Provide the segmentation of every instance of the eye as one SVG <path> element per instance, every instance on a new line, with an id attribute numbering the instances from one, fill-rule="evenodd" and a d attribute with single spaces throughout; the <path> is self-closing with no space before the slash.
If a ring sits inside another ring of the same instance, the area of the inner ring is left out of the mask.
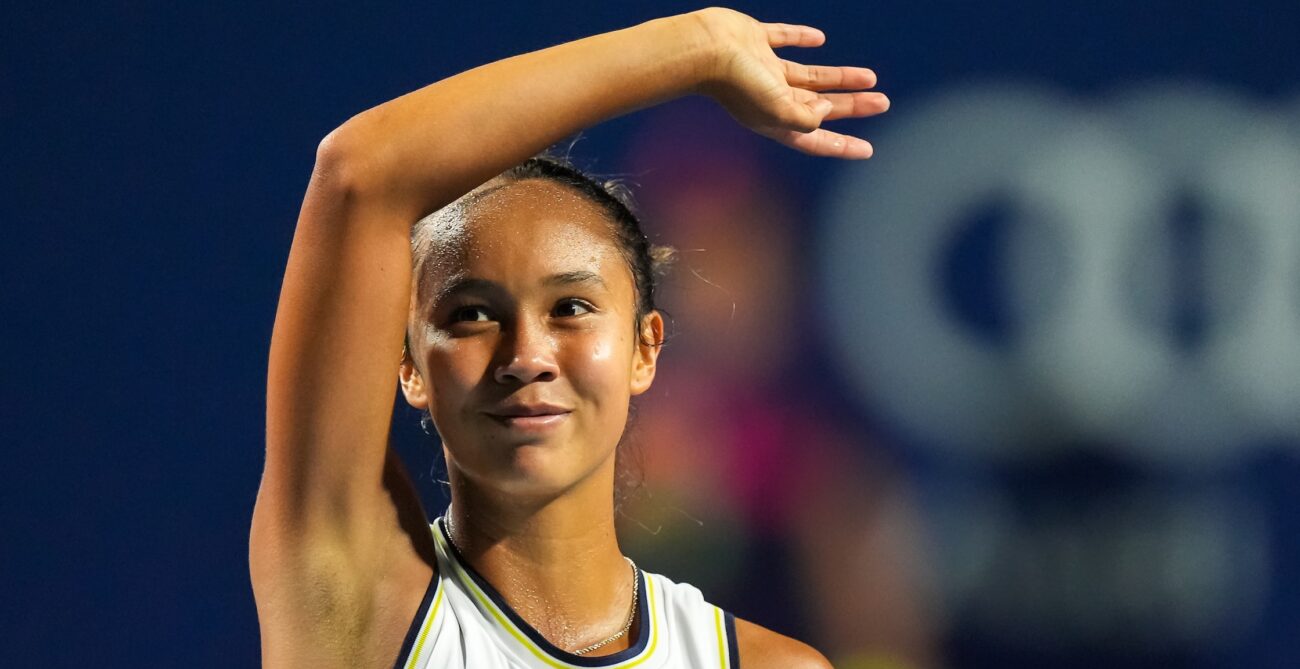
<path id="1" fill-rule="evenodd" d="M 472 321 L 483 322 L 490 321 L 491 317 L 484 306 L 467 305 L 455 309 L 452 314 L 451 318 L 452 322 L 459 322 Z"/>
<path id="2" fill-rule="evenodd" d="M 554 311 L 554 315 L 561 317 L 569 317 L 582 315 L 594 312 L 594 307 L 586 302 L 575 298 L 571 298 L 560 301 L 557 305 Z"/>

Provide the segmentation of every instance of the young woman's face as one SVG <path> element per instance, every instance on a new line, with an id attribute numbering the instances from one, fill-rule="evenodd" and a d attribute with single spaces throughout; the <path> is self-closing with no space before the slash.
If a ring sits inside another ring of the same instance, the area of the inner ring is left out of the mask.
<path id="1" fill-rule="evenodd" d="M 609 220 L 597 206 L 565 186 L 541 180 L 526 180 L 488 189 L 468 208 L 441 217 L 431 228 L 426 258 L 413 280 L 410 337 L 411 361 L 403 365 L 403 389 L 411 405 L 429 410 L 454 466 L 476 483 L 508 494 L 549 495 L 565 489 L 609 465 L 626 423 L 630 396 L 646 391 L 652 381 L 658 347 L 642 345 L 635 328 L 635 292 L 631 272 L 612 240 Z M 654 342 L 662 339 L 662 320 L 654 313 L 643 322 Z"/>

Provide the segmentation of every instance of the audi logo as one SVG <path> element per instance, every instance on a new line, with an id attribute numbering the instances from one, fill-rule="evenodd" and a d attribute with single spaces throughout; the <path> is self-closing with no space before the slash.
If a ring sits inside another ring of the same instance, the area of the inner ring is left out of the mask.
<path id="1" fill-rule="evenodd" d="M 977 458 L 1027 458 L 1079 444 L 1099 444 L 1145 462 L 1168 466 L 1218 467 L 1254 443 L 1300 444 L 1300 131 L 1295 112 L 1264 106 L 1219 89 L 1188 84 L 1150 85 L 1087 103 L 1036 86 L 985 83 L 946 92 L 876 133 L 882 161 L 845 167 L 829 191 L 821 250 L 833 349 L 848 381 L 871 409 L 881 411 L 927 446 Z M 982 210 L 1001 211 L 992 252 L 974 255 L 1002 321 L 991 333 L 963 316 L 942 280 L 954 249 Z"/>

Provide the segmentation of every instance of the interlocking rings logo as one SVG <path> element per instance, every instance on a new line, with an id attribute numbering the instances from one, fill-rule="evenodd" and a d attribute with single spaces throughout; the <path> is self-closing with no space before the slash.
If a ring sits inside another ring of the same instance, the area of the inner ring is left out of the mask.
<path id="1" fill-rule="evenodd" d="M 847 376 L 875 408 L 886 412 L 926 443 L 957 453 L 1020 457 L 1070 443 L 1103 443 L 1158 464 L 1218 466 L 1250 443 L 1300 443 L 1300 129 L 1287 114 L 1250 104 L 1222 91 L 1188 85 L 1147 86 L 1084 109 L 1071 99 L 1032 87 L 983 85 L 947 93 L 878 134 L 882 162 L 847 167 L 830 196 L 822 253 L 834 344 Z M 936 286 L 941 254 L 974 209 L 995 199 L 1008 202 L 1015 215 L 999 257 L 1005 302 L 1017 336 L 990 343 L 957 318 Z M 1192 345 L 1180 345 L 1167 324 L 1191 284 L 1203 326 Z M 1168 221 L 1189 198 L 1200 211 L 1196 244 L 1180 249 Z"/>

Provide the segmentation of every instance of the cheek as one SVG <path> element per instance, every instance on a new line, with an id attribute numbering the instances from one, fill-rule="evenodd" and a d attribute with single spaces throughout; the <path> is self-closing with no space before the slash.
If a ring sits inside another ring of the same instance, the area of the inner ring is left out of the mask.
<path id="1" fill-rule="evenodd" d="M 594 343 L 589 350 L 589 358 L 592 364 L 599 365 L 603 365 L 608 364 L 614 357 L 615 344 L 607 340 L 603 339 Z"/>
<path id="2" fill-rule="evenodd" d="M 429 343 L 425 366 L 430 375 L 431 389 L 440 406 L 446 407 L 459 403 L 461 398 L 482 381 L 491 359 L 491 352 L 489 348 L 481 345 L 476 345 L 468 340 L 458 340 L 447 337 Z"/>
<path id="3" fill-rule="evenodd" d="M 630 354 L 629 340 L 619 334 L 603 333 L 583 340 L 571 342 L 566 355 L 569 374 L 578 391 L 592 400 L 602 404 L 613 401 L 615 405 L 625 402 L 630 380 Z"/>

